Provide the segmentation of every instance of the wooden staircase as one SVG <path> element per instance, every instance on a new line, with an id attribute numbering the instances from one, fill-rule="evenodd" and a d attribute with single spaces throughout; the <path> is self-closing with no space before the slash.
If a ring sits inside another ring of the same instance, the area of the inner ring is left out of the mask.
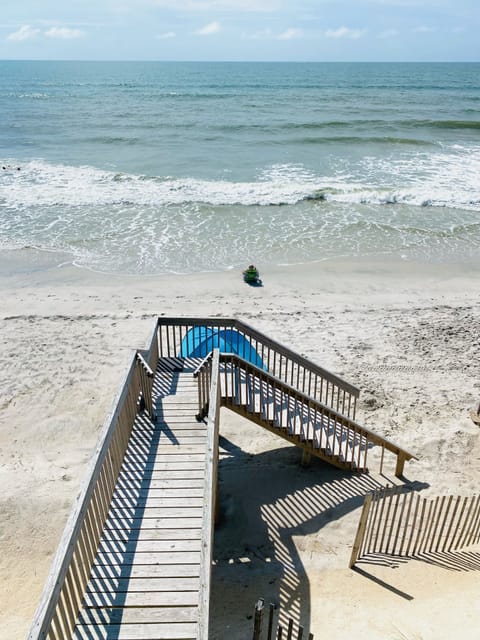
<path id="1" fill-rule="evenodd" d="M 382 447 L 382 466 L 385 449 L 397 455 L 396 475 L 402 475 L 405 461 L 415 457 L 403 448 L 363 427 L 347 416 L 315 399 L 269 372 L 259 368 L 235 354 L 223 354 L 219 355 L 220 404 L 270 431 L 304 450 L 304 462 L 308 461 L 310 456 L 315 456 L 340 469 L 368 473 L 367 457 L 369 450 L 376 445 Z M 194 374 L 201 378 L 203 368 L 208 370 L 206 374 L 209 379 L 214 375 L 209 369 L 211 361 L 208 357 Z M 200 418 L 209 413 L 208 401 L 203 406 L 200 400 Z M 199 379 L 199 391 L 205 385 Z"/>
<path id="2" fill-rule="evenodd" d="M 405 461 L 415 457 L 406 450 L 356 423 L 357 388 L 236 319 L 158 318 L 148 349 L 134 352 L 124 383 L 103 428 L 84 483 L 70 515 L 27 640 L 65 640 L 69 638 L 134 640 L 159 639 L 208 640 L 210 583 L 216 499 L 220 407 L 226 407 L 303 449 L 305 462 L 313 455 L 345 471 L 367 472 L 367 454 L 375 445 L 381 448 L 380 473 L 385 450 L 397 456 L 395 475 L 402 475 Z M 212 345 L 215 332 L 237 333 L 244 352 L 222 353 Z M 195 358 L 182 356 L 183 346 L 205 335 L 204 353 L 195 346 Z"/>

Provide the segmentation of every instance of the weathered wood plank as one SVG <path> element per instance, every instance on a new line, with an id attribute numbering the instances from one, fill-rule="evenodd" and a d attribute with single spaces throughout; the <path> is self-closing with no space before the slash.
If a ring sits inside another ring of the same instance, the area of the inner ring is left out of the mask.
<path id="1" fill-rule="evenodd" d="M 131 487 L 131 488 L 118 487 L 114 494 L 113 498 L 120 501 L 125 500 L 147 500 L 147 498 L 154 500 L 158 500 L 162 498 L 167 499 L 179 499 L 190 498 L 195 499 L 203 497 L 203 487 L 194 488 L 170 488 L 166 487 L 158 489 L 152 487 L 140 488 Z"/>
<path id="2" fill-rule="evenodd" d="M 151 437 L 158 433 L 167 436 L 173 431 L 169 424 L 171 421 L 169 418 L 168 423 L 165 420 L 159 421 L 155 424 L 151 423 L 135 423 L 132 433 L 145 436 L 146 437 Z M 174 429 L 175 433 L 186 431 L 192 431 L 201 434 L 206 431 L 206 424 L 203 422 L 197 422 L 195 418 L 195 421 L 191 420 L 184 420 L 180 421 L 176 420 Z M 196 416 L 195 411 L 198 411 L 198 406 L 196 405 L 192 409 L 192 416 Z"/>
<path id="3" fill-rule="evenodd" d="M 122 497 L 113 497 L 111 504 L 111 509 L 123 508 L 132 509 L 139 509 L 158 508 L 165 507 L 169 508 L 176 507 L 203 507 L 203 500 L 202 496 L 194 497 L 181 497 L 169 496 L 153 497 L 149 496 L 145 497 L 139 497 L 126 495 Z"/>
<path id="4" fill-rule="evenodd" d="M 168 623 L 155 623 L 153 624 L 133 624 L 101 626 L 87 625 L 80 625 L 76 627 L 73 638 L 75 640 L 111 640 L 113 637 L 116 640 L 196 640 L 197 623 L 180 623 L 176 624 Z"/>
<path id="5" fill-rule="evenodd" d="M 142 519 L 151 518 L 184 518 L 201 517 L 202 513 L 202 507 L 192 507 L 163 506 L 158 508 L 152 507 L 137 509 L 134 507 L 119 507 L 112 507 L 110 511 L 109 517 L 116 518 L 124 518 L 122 519 L 134 518 L 138 519 L 140 515 Z"/>
<path id="6" fill-rule="evenodd" d="M 162 451 L 157 454 L 154 453 L 146 455 L 141 455 L 137 454 L 128 456 L 124 464 L 126 468 L 127 465 L 140 464 L 146 466 L 149 464 L 160 464 L 165 463 L 172 464 L 176 462 L 183 463 L 205 462 L 205 452 L 198 453 L 192 453 L 188 452 L 184 453 L 173 448 L 172 450 L 167 452 Z"/>
<path id="7" fill-rule="evenodd" d="M 158 529 L 154 527 L 140 527 L 135 529 L 127 528 L 109 527 L 103 531 L 102 540 L 121 540 L 125 541 L 140 540 L 195 540 L 201 538 L 202 528 L 181 528 L 177 527 L 177 522 L 170 522 L 170 527 Z"/>
<path id="8" fill-rule="evenodd" d="M 184 456 L 197 455 L 205 456 L 205 443 L 183 444 L 171 443 L 159 444 L 152 447 L 146 444 L 140 444 L 130 443 L 126 452 L 127 459 L 131 457 L 135 458 L 139 457 L 143 460 L 154 458 L 157 459 L 162 456 L 171 454 Z"/>
<path id="9" fill-rule="evenodd" d="M 187 472 L 205 470 L 205 460 L 199 461 L 175 460 L 171 458 L 166 461 L 158 461 L 160 460 L 146 462 L 134 461 L 125 461 L 119 476 L 123 477 L 126 474 L 136 473 L 149 474 L 156 474 L 168 472 L 169 477 L 174 477 L 171 472 L 174 471 L 185 471 Z"/>
<path id="10" fill-rule="evenodd" d="M 166 576 L 157 578 L 120 578 L 116 579 L 112 578 L 92 578 L 89 583 L 87 589 L 87 593 L 99 593 L 104 592 L 108 593 L 139 592 L 143 593 L 148 592 L 193 591 L 198 591 L 199 587 L 199 577 Z"/>
<path id="11" fill-rule="evenodd" d="M 204 467 L 200 464 L 193 468 L 189 467 L 182 469 L 173 468 L 171 464 L 164 468 L 159 468 L 159 466 L 149 471 L 142 470 L 132 471 L 124 470 L 120 475 L 120 480 L 128 483 L 142 481 L 148 481 L 152 483 L 156 481 L 165 482 L 172 482 L 176 480 L 189 480 L 194 479 L 196 480 L 204 478 Z"/>
<path id="12" fill-rule="evenodd" d="M 191 414 L 191 419 L 188 419 L 189 416 L 178 416 L 172 415 L 167 418 L 161 415 L 158 418 L 157 424 L 158 428 L 162 429 L 162 427 L 167 426 L 173 429 L 173 424 L 176 429 L 184 425 L 190 429 L 194 428 L 198 424 L 202 424 L 197 422 L 195 417 L 195 413 Z M 194 411 L 198 411 L 197 407 Z"/>
<path id="13" fill-rule="evenodd" d="M 175 432 L 170 433 L 153 434 L 148 437 L 143 436 L 141 437 L 137 434 L 134 433 L 130 439 L 130 444 L 151 446 L 152 443 L 164 446 L 168 446 L 196 444 L 200 445 L 205 444 L 207 436 L 206 430 L 194 432 L 192 429 L 186 429 L 181 432 L 175 428 Z"/>
<path id="14" fill-rule="evenodd" d="M 83 625 L 142 624 L 167 623 L 196 622 L 198 618 L 198 608 L 195 606 L 187 606 L 185 607 L 131 608 L 101 608 L 97 609 L 91 608 L 83 610 L 78 619 L 78 624 Z"/>
<path id="15" fill-rule="evenodd" d="M 83 608 L 91 608 L 115 606 L 131 607 L 194 606 L 198 605 L 199 595 L 197 591 L 177 591 L 163 592 L 125 592 L 111 598 L 108 593 L 86 593 L 83 602 Z"/>
<path id="16" fill-rule="evenodd" d="M 170 564 L 199 564 L 200 560 L 199 552 L 188 552 L 166 551 L 167 552 L 147 553 L 140 552 L 136 553 L 99 552 L 96 556 L 94 566 L 120 565 L 124 566 L 131 565 L 147 565 Z"/>
<path id="17" fill-rule="evenodd" d="M 149 540 L 135 540 L 131 541 L 111 540 L 101 540 L 99 548 L 99 552 L 110 553 L 141 553 L 174 552 L 200 551 L 201 543 L 200 538 L 195 539 L 183 539 L 175 540 L 171 539 Z"/>
<path id="18" fill-rule="evenodd" d="M 165 477 L 155 479 L 155 480 L 147 478 L 145 480 L 133 478 L 127 479 L 123 479 L 117 483 L 117 491 L 123 489 L 130 491 L 161 491 L 166 490 L 170 491 L 177 490 L 195 490 L 202 489 L 204 484 L 203 476 L 197 473 L 197 478 L 194 477 L 190 479 Z"/>
<path id="19" fill-rule="evenodd" d="M 143 578 L 148 579 L 152 579 L 174 577 L 199 577 L 200 564 L 181 564 L 159 565 L 132 565 L 128 567 L 128 575 L 130 580 Z M 124 577 L 123 567 L 120 565 L 104 566 L 100 565 L 94 565 L 91 578 L 101 580 L 105 579 L 114 580 L 118 580 Z"/>
<path id="20" fill-rule="evenodd" d="M 202 527 L 202 516 L 186 517 L 176 517 L 174 521 L 170 518 L 166 517 L 154 518 L 147 517 L 141 518 L 130 518 L 126 519 L 121 517 L 116 517 L 112 514 L 106 522 L 106 528 L 112 530 L 119 530 L 133 531 L 141 529 L 146 531 L 152 529 L 160 530 L 161 529 L 171 529 L 172 527 L 181 527 L 185 529 L 197 529 Z"/>
<path id="21" fill-rule="evenodd" d="M 192 414 L 192 408 L 195 409 L 195 403 L 170 403 L 167 408 L 157 407 L 157 419 L 160 423 L 162 420 L 170 422 L 171 417 L 195 420 L 195 413 Z M 184 393 L 188 390 L 185 386 L 181 391 Z"/>

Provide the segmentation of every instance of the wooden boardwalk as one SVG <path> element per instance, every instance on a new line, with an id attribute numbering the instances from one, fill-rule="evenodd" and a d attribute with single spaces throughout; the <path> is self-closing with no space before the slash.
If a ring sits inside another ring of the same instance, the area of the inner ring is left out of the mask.
<path id="1" fill-rule="evenodd" d="M 381 474 L 386 451 L 396 457 L 395 475 L 402 476 L 405 461 L 416 457 L 405 449 L 361 426 L 355 419 L 359 389 L 236 319 L 158 318 L 148 348 L 134 353 L 119 394 L 101 432 L 86 478 L 67 522 L 27 640 L 65 640 L 69 638 L 96 640 L 207 640 L 214 523 L 216 513 L 220 408 L 226 407 L 304 450 L 302 460 L 306 465 L 312 455 L 344 470 L 367 472 L 367 453 L 375 446 Z M 216 345 L 223 341 L 234 351 L 220 352 Z"/>
<path id="2" fill-rule="evenodd" d="M 159 640 L 185 640 L 197 638 L 200 568 L 206 456 L 206 425 L 195 420 L 198 407 L 197 383 L 192 376 L 192 368 L 174 372 L 169 363 L 160 361 L 154 384 L 157 419 L 154 425 L 145 414 L 137 417 L 117 483 L 111 506 L 73 637 L 78 639 Z"/>

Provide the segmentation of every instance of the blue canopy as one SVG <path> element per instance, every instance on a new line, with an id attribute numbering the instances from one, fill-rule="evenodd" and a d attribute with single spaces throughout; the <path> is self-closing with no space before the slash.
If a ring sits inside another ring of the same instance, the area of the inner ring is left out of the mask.
<path id="1" fill-rule="evenodd" d="M 256 366 L 265 370 L 267 369 L 259 355 L 246 338 L 235 329 L 225 329 L 200 326 L 196 326 L 188 331 L 181 344 L 180 357 L 206 357 L 214 348 L 218 348 L 222 353 L 234 353 Z"/>

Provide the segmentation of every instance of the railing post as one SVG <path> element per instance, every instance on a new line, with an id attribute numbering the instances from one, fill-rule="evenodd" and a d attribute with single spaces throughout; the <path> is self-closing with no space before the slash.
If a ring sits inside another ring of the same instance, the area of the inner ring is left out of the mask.
<path id="1" fill-rule="evenodd" d="M 365 498 L 359 523 L 355 539 L 349 564 L 349 568 L 353 567 L 358 558 L 360 549 L 362 545 L 366 529 L 368 518 L 370 508 L 372 500 L 372 494 L 368 494 Z"/>
<path id="2" fill-rule="evenodd" d="M 395 474 L 396 477 L 400 478 L 403 476 L 404 466 L 406 459 L 405 453 L 401 450 L 397 455 Z"/>
<path id="3" fill-rule="evenodd" d="M 252 640 L 261 640 L 262 636 L 263 615 L 264 609 L 264 601 L 261 597 L 257 602 L 255 606 L 254 623 L 253 635 Z"/>
<path id="4" fill-rule="evenodd" d="M 152 420 L 155 420 L 153 405 L 153 400 L 152 396 L 154 373 L 140 352 L 136 351 L 136 359 L 140 382 L 140 389 L 145 406 L 149 415 Z"/>
<path id="5" fill-rule="evenodd" d="M 310 465 L 311 461 L 311 452 L 304 448 L 302 452 L 301 466 L 306 467 Z"/>

